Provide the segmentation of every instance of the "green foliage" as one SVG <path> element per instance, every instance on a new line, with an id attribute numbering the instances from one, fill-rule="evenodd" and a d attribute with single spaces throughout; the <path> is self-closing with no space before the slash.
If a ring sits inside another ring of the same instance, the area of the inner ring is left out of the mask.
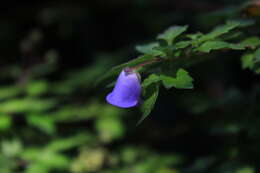
<path id="1" fill-rule="evenodd" d="M 199 47 L 198 46 L 197 50 L 203 52 L 208 53 L 212 50 L 226 49 L 243 50 L 244 48 L 244 47 L 238 44 L 226 43 L 228 42 L 220 41 L 208 41 L 204 43 Z"/>
<path id="2" fill-rule="evenodd" d="M 155 49 L 159 47 L 159 43 L 153 42 L 155 43 L 150 43 L 146 45 L 140 45 L 136 46 L 136 50 L 141 53 L 145 54 L 149 54 L 153 56 L 158 56 L 162 55 L 163 52 Z"/>
<path id="3" fill-rule="evenodd" d="M 248 26 L 253 24 L 253 21 L 249 20 L 231 20 L 229 21 L 228 21 L 223 25 L 218 26 L 210 32 L 207 34 L 201 35 L 196 42 L 200 43 L 203 42 L 210 40 L 212 40 L 216 39 L 222 35 L 225 34 L 229 33 L 232 30 L 239 27 L 243 27 Z"/>
<path id="4" fill-rule="evenodd" d="M 172 44 L 176 37 L 180 35 L 187 30 L 188 26 L 174 26 L 172 27 L 171 27 L 168 29 L 163 33 L 158 35 L 157 39 L 160 39 L 166 41 L 168 45 L 172 45 Z"/>
<path id="5" fill-rule="evenodd" d="M 165 88 L 169 89 L 173 87 L 181 89 L 192 89 L 193 87 L 193 82 L 192 84 L 193 79 L 189 76 L 188 72 L 183 69 L 179 69 L 176 74 L 176 76 L 175 78 L 170 76 L 162 75 L 160 77 L 162 81 Z"/>
<path id="6" fill-rule="evenodd" d="M 241 44 L 243 47 L 248 47 L 254 49 L 259 46 L 260 46 L 260 38 L 258 37 L 257 37 L 253 36 L 255 37 L 250 37 L 242 41 Z"/>
<path id="7" fill-rule="evenodd" d="M 0 115 L 0 131 L 3 131 L 8 129 L 9 128 L 10 128 L 12 122 L 10 121 L 12 121 L 10 116 L 6 115 Z"/>
<path id="8" fill-rule="evenodd" d="M 104 75 L 102 77 L 98 79 L 97 84 L 104 82 L 104 81 L 109 80 L 111 83 L 111 78 L 115 78 L 118 74 L 124 67 L 133 66 L 140 64 L 152 59 L 153 57 L 154 59 L 154 56 L 149 54 L 148 55 L 144 55 L 130 61 L 126 63 L 119 65 L 115 67 L 114 67 Z"/>
<path id="9" fill-rule="evenodd" d="M 88 65 L 80 64 L 72 57 L 68 61 L 77 64 L 76 68 L 70 64 L 63 69 L 66 55 L 74 51 L 73 46 L 69 45 L 69 50 L 59 45 L 59 50 L 34 50 L 30 53 L 21 51 L 5 57 L 23 55 L 22 62 L 16 61 L 10 64 L 6 62 L 1 69 L 0 106 L 0 173 L 101 173 L 202 173 L 206 172 L 253 173 L 259 170 L 259 158 L 260 110 L 259 106 L 260 86 L 257 74 L 260 73 L 260 52 L 259 19 L 254 15 L 254 22 L 244 11 L 251 11 L 259 6 L 241 7 L 230 7 L 212 14 L 201 12 L 204 20 L 195 15 L 196 9 L 203 10 L 199 2 L 191 1 L 187 9 L 196 8 L 188 11 L 160 14 L 167 10 L 157 10 L 150 1 L 134 1 L 130 9 L 134 11 L 136 17 L 141 21 L 146 33 L 158 36 L 152 41 L 140 41 L 147 44 L 136 46 L 137 52 L 120 48 L 119 54 L 111 54 L 96 52 L 89 52 L 92 48 L 96 51 L 95 43 L 101 43 L 104 47 L 116 40 L 120 42 L 127 36 L 132 36 L 136 33 L 128 33 L 134 28 L 123 28 L 120 23 L 117 28 L 115 40 L 107 42 L 101 34 L 101 38 L 94 36 L 95 42 L 85 45 L 85 37 L 77 34 L 86 23 L 95 9 L 90 10 L 76 6 L 68 7 L 65 2 L 61 9 L 54 6 L 41 10 L 37 7 L 34 11 L 40 11 L 36 18 L 47 23 L 36 22 L 38 27 L 44 30 L 43 38 L 47 40 L 58 39 L 51 34 L 55 30 L 62 38 L 62 42 L 84 40 L 81 44 L 75 45 L 81 57 L 91 56 L 91 59 L 84 60 Z M 120 109 L 107 104 L 104 98 L 110 88 L 104 87 L 113 85 L 117 76 L 124 67 L 134 68 L 142 77 L 142 94 L 139 105 L 140 109 Z M 26 28 L 16 24 L 15 16 L 28 15 L 19 11 L 19 15 L 15 14 L 8 20 L 0 20 L 0 33 L 2 40 L 9 33 L 10 39 L 17 40 L 14 46 L 7 39 L 1 43 L 11 48 L 9 53 L 15 50 L 21 37 L 15 28 Z M 170 27 L 160 34 L 155 33 L 170 23 L 190 23 L 189 31 L 187 25 Z M 134 59 L 108 70 L 111 66 L 123 61 L 125 57 L 140 54 Z M 96 8 L 100 16 L 100 6 L 95 3 L 89 7 Z M 154 118 L 142 123 L 151 113 L 155 114 Z M 28 46 L 42 47 L 39 43 L 31 42 Z M 215 8 L 213 1 L 204 1 L 210 3 L 205 5 Z M 238 64 L 240 56 L 242 69 L 248 69 L 248 71 L 242 71 Z M 118 31 L 127 33 L 122 39 Z M 139 126 L 135 126 L 140 114 Z M 241 15 L 243 19 L 233 18 Z M 30 36 L 26 39 L 36 40 Z M 113 9 L 114 1 L 109 8 Z M 178 8 L 176 2 L 173 7 Z M 58 26 L 57 31 L 53 25 Z M 197 32 L 195 28 L 202 30 Z M 249 69 L 256 73 L 250 73 Z M 100 84 L 99 88 L 94 84 Z"/>
<path id="10" fill-rule="evenodd" d="M 241 58 L 242 66 L 243 69 L 247 69 L 247 68 L 254 71 L 255 73 L 259 74 L 260 72 L 260 48 L 256 49 L 255 52 L 252 52 L 244 54 Z"/>
<path id="11" fill-rule="evenodd" d="M 155 83 L 154 83 L 152 84 L 151 84 L 146 87 L 145 86 L 144 98 L 144 102 L 142 106 L 142 110 L 143 114 L 141 119 L 139 120 L 138 124 L 140 124 L 151 112 L 154 106 L 158 96 L 159 90 L 159 85 Z"/>
<path id="12" fill-rule="evenodd" d="M 193 89 L 193 79 L 189 76 L 188 72 L 181 68 L 195 64 L 202 60 L 198 57 L 200 52 L 205 53 L 209 53 L 214 50 L 216 51 L 225 50 L 236 50 L 245 51 L 247 48 L 254 49 L 259 45 L 259 41 L 257 37 L 252 37 L 241 40 L 232 40 L 232 43 L 228 42 L 225 38 L 232 38 L 235 32 L 241 34 L 241 28 L 247 27 L 253 25 L 255 21 L 243 19 L 236 19 L 234 20 L 229 20 L 224 24 L 216 27 L 208 33 L 204 34 L 200 32 L 193 34 L 187 34 L 185 39 L 184 33 L 187 29 L 187 26 L 175 26 L 171 27 L 157 37 L 157 39 L 166 41 L 167 45 L 154 42 L 146 45 L 138 46 L 135 48 L 144 55 L 121 65 L 120 65 L 113 68 L 101 78 L 104 80 L 119 73 L 124 67 L 131 67 L 136 69 L 143 73 L 147 71 L 160 71 L 158 72 L 154 72 L 145 79 L 142 84 L 143 94 L 145 95 L 142 107 L 143 117 L 142 115 L 141 121 L 150 114 L 151 111 L 154 106 L 158 93 L 157 87 L 163 84 L 165 88 L 169 89 L 173 87 L 180 89 Z M 242 57 L 243 68 L 255 69 L 256 72 L 260 71 L 260 67 L 253 65 L 258 63 L 257 59 L 258 55 L 258 50 L 253 54 L 248 54 Z M 182 36 L 183 40 L 175 41 L 177 36 Z M 153 86 L 150 92 L 147 97 L 147 88 L 151 87 Z M 169 68 L 165 69 L 166 68 L 162 64 L 165 62 Z M 157 63 L 149 68 L 146 66 Z M 239 32 L 234 30 L 240 28 Z M 202 55 L 206 57 L 208 56 Z"/>

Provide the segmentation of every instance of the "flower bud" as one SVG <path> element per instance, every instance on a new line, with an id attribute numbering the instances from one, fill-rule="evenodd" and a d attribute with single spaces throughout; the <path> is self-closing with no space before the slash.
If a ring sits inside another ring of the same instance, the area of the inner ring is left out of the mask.
<path id="1" fill-rule="evenodd" d="M 115 106 L 122 108 L 127 108 L 136 106 L 138 103 L 141 91 L 141 87 L 139 79 L 139 74 L 135 72 L 131 69 L 130 68 L 127 68 L 123 69 L 118 78 L 116 82 L 115 86 L 113 90 L 110 94 L 108 94 L 106 98 L 107 102 Z"/>

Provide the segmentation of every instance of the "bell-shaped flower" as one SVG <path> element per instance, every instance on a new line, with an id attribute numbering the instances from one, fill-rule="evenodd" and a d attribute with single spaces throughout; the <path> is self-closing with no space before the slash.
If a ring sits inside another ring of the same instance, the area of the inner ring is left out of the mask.
<path id="1" fill-rule="evenodd" d="M 108 94 L 106 98 L 107 102 L 115 106 L 122 108 L 127 108 L 136 106 L 138 104 L 141 91 L 141 87 L 139 78 L 139 74 L 135 72 L 131 69 L 130 68 L 127 68 L 123 69 L 118 78 L 116 82 L 115 86 L 113 90 L 110 94 Z"/>

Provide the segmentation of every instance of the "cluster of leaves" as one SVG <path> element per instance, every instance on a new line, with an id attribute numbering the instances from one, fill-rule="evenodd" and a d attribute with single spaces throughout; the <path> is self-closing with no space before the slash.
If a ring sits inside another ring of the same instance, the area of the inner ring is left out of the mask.
<path id="1" fill-rule="evenodd" d="M 186 173 L 215 172 L 250 173 L 257 172 L 255 167 L 259 165 L 259 105 L 260 88 L 257 84 L 246 93 L 236 88 L 229 89 L 225 88 L 217 99 L 197 90 L 191 93 L 186 93 L 179 98 L 177 103 L 172 105 L 184 108 L 192 116 L 176 125 L 172 125 L 176 121 L 171 121 L 171 130 L 166 127 L 143 130 L 141 134 L 135 133 L 133 134 L 143 140 L 131 141 L 127 132 L 135 127 L 127 127 L 130 123 L 124 119 L 128 111 L 115 108 L 105 103 L 104 94 L 96 93 L 92 86 L 93 82 L 102 74 L 106 74 L 99 81 L 107 82 L 111 87 L 111 83 L 123 68 L 142 65 L 138 70 L 143 75 L 142 85 L 143 103 L 142 107 L 143 115 L 139 123 L 150 114 L 155 104 L 161 87 L 183 89 L 192 89 L 194 84 L 188 68 L 195 64 L 214 57 L 214 53 L 226 53 L 231 50 L 236 50 L 243 54 L 241 59 L 243 68 L 248 68 L 259 74 L 259 53 L 260 39 L 256 36 L 250 36 L 248 29 L 254 21 L 237 19 L 228 21 L 222 25 L 205 34 L 201 33 L 187 34 L 188 26 L 175 26 L 168 29 L 157 37 L 157 41 L 135 47 L 141 55 L 131 61 L 115 67 L 109 72 L 106 72 L 114 58 L 106 56 L 99 60 L 95 59 L 93 64 L 66 75 L 58 73 L 60 79 L 49 77 L 56 73 L 55 51 L 47 52 L 47 63 L 34 66 L 25 72 L 18 66 L 12 66 L 1 69 L 0 79 L 3 84 L 0 88 L 0 173 L 37 173 L 60 172 L 86 173 L 90 172 L 113 173 L 171 173 L 182 172 Z M 160 146 L 170 145 L 170 149 L 160 147 L 151 150 L 150 135 L 153 141 L 157 133 Z M 222 139 L 217 144 L 213 141 L 213 149 L 207 150 L 208 145 L 211 141 L 211 136 Z M 183 147 L 181 151 L 175 144 L 179 142 Z M 169 139 L 173 138 L 174 142 L 170 143 Z M 189 134 L 195 135 L 195 140 Z M 204 150 L 209 153 L 201 154 Z M 166 142 L 161 138 L 167 138 Z M 202 136 L 203 140 L 198 139 Z M 178 117 L 186 117 L 182 115 Z"/>
<path id="2" fill-rule="evenodd" d="M 119 150 L 110 150 L 106 146 L 123 137 L 125 133 L 126 129 L 123 123 L 122 110 L 116 108 L 104 103 L 103 98 L 99 100 L 97 95 L 85 97 L 94 91 L 91 80 L 92 81 L 104 72 L 109 67 L 109 62 L 104 60 L 99 61 L 76 72 L 70 73 L 63 80 L 48 81 L 45 76 L 51 66 L 54 70 L 56 64 L 53 58 L 46 58 L 50 60 L 45 64 L 37 65 L 30 69 L 31 73 L 27 73 L 26 80 L 21 83 L 19 79 L 19 74 L 23 74 L 22 69 L 11 67 L 6 69 L 11 73 L 6 72 L 5 79 L 14 80 L 12 84 L 0 87 L 0 173 L 7 173 L 17 172 L 30 173 L 47 173 L 53 171 L 72 172 L 76 173 L 89 172 L 152 172 L 167 172 L 171 171 L 168 165 L 178 164 L 181 160 L 178 155 L 174 154 L 166 155 L 161 156 L 144 147 L 135 147 L 130 144 L 120 146 Z M 83 92 L 84 98 L 78 95 Z M 13 69 L 19 70 L 15 74 Z"/>
<path id="3" fill-rule="evenodd" d="M 254 20 L 244 19 L 234 19 L 232 20 L 228 20 L 225 24 L 218 26 L 208 33 L 204 34 L 200 32 L 192 34 L 183 34 L 188 28 L 188 26 L 175 26 L 171 27 L 161 34 L 157 36 L 157 42 L 154 42 L 143 45 L 136 46 L 137 51 L 141 53 L 141 56 L 124 64 L 115 67 L 110 70 L 110 72 L 103 76 L 100 80 L 102 81 L 110 79 L 121 71 L 125 67 L 129 67 L 139 65 L 141 64 L 141 68 L 137 69 L 142 73 L 146 73 L 152 71 L 152 73 L 145 78 L 142 83 L 142 90 L 144 102 L 141 109 L 144 114 L 139 122 L 149 115 L 155 104 L 159 91 L 159 86 L 162 84 L 167 90 L 173 87 L 179 89 L 193 89 L 193 79 L 185 69 L 201 61 L 208 59 L 208 54 L 214 51 L 219 51 L 236 50 L 248 52 L 242 57 L 242 64 L 243 68 L 249 68 L 253 70 L 257 73 L 260 73 L 259 58 L 260 54 L 260 50 L 256 48 L 260 47 L 260 38 L 255 36 L 249 38 L 242 32 L 246 28 L 254 24 Z"/>

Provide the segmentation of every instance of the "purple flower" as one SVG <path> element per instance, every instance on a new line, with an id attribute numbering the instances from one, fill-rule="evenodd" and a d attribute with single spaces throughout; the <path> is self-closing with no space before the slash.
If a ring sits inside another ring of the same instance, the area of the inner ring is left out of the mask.
<path id="1" fill-rule="evenodd" d="M 106 98 L 107 102 L 115 106 L 122 108 L 127 108 L 136 106 L 138 103 L 141 91 L 141 87 L 138 74 L 131 69 L 130 68 L 126 68 L 124 69 L 123 69 L 119 76 L 117 80 L 114 88 L 112 92 L 108 94 Z"/>

